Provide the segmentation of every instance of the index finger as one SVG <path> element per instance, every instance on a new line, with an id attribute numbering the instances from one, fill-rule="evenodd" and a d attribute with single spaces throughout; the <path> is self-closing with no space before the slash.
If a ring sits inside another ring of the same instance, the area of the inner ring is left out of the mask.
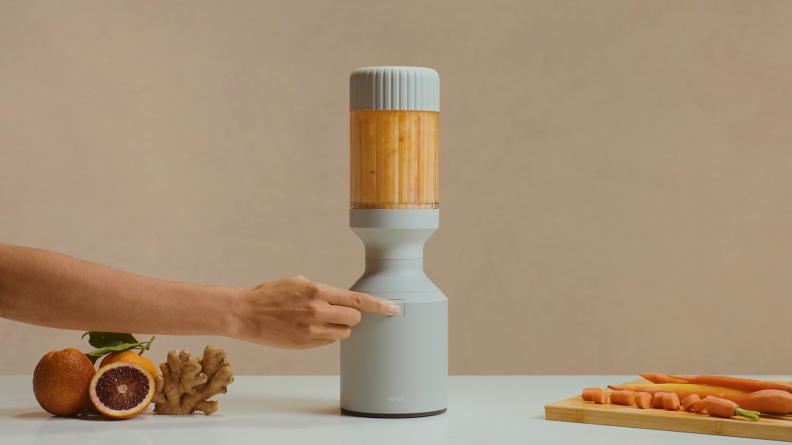
<path id="1" fill-rule="evenodd" d="M 322 294 L 326 295 L 326 300 L 331 304 L 345 306 L 364 311 L 388 315 L 393 315 L 398 313 L 402 310 L 397 304 L 387 299 L 377 297 L 360 292 L 341 289 L 329 286 L 322 286 Z"/>

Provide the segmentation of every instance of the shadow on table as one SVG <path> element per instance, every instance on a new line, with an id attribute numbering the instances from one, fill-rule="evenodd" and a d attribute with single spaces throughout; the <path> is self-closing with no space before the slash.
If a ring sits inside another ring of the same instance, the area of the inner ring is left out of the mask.
<path id="1" fill-rule="evenodd" d="M 11 415 L 16 419 L 27 420 L 69 420 L 92 421 L 98 421 L 102 422 L 107 421 L 112 422 L 115 420 L 96 413 L 84 413 L 79 415 L 67 416 L 56 416 L 44 411 L 35 411 L 31 412 L 23 412 Z M 4 413 L 0 411 L 0 417 L 4 417 Z M 12 410 L 17 412 L 25 410 Z"/>
<path id="2" fill-rule="evenodd" d="M 43 411 L 31 412 L 19 412 L 24 410 L 15 409 L 15 410 L 0 410 L 0 417 L 13 417 L 17 419 L 44 419 L 48 418 L 53 417 L 53 415 Z M 8 411 L 8 413 L 4 412 Z"/>
<path id="3" fill-rule="evenodd" d="M 14 418 L 22 420 L 37 420 L 39 424 L 36 435 L 43 437 L 72 433 L 77 429 L 88 434 L 109 434 L 113 431 L 134 431 L 143 432 L 178 428 L 205 429 L 210 436 L 219 425 L 225 428 L 243 428 L 261 430 L 300 430 L 337 425 L 362 424 L 372 427 L 376 424 L 397 423 L 403 428 L 424 431 L 440 428 L 441 432 L 447 430 L 447 415 L 408 419 L 375 419 L 341 415 L 337 399 L 305 398 L 261 398 L 236 396 L 232 402 L 232 408 L 224 411 L 222 400 L 220 411 L 208 416 L 201 414 L 178 416 L 168 416 L 155 414 L 150 410 L 136 417 L 123 421 L 112 420 L 100 415 L 84 415 L 64 417 L 53 416 L 43 411 L 13 413 Z M 79 422 L 84 426 L 78 427 Z"/>
<path id="4" fill-rule="evenodd" d="M 289 398 L 253 398 L 236 396 L 233 401 L 225 402 L 219 398 L 221 404 L 219 413 L 212 414 L 211 417 L 219 417 L 225 412 L 242 412 L 246 414 L 270 414 L 299 413 L 321 415 L 340 416 L 340 409 L 336 399 Z M 32 407 L 18 409 L 0 409 L 0 417 L 12 417 L 23 420 L 39 420 L 51 418 L 56 419 L 67 419 L 89 421 L 114 421 L 99 414 L 84 414 L 72 416 L 55 416 L 40 409 Z M 233 404 L 233 411 L 224 408 L 223 403 L 227 405 Z M 193 416 L 204 416 L 201 412 L 196 412 Z M 147 414 L 153 414 L 150 407 Z"/>
<path id="5" fill-rule="evenodd" d="M 305 428 L 306 424 L 313 426 L 320 426 L 340 422 L 341 415 L 337 399 L 303 398 L 261 398 L 235 396 L 232 401 L 221 402 L 220 411 L 207 416 L 199 412 L 192 415 L 178 416 L 169 416 L 154 414 L 152 408 L 136 417 L 122 421 L 111 419 L 99 414 L 88 413 L 72 416 L 55 416 L 38 408 L 28 407 L 17 409 L 0 410 L 0 417 L 10 417 L 24 421 L 36 421 L 40 423 L 38 434 L 50 435 L 64 432 L 63 428 L 81 422 L 102 423 L 107 423 L 107 427 L 112 429 L 133 427 L 139 422 L 147 422 L 146 428 L 170 428 L 174 426 L 173 421 L 183 422 L 193 427 L 216 427 L 218 421 L 227 426 L 271 429 Z M 303 416 L 294 416 L 294 414 L 302 414 L 310 416 L 312 420 L 306 421 Z M 151 422 L 156 419 L 165 421 Z"/>

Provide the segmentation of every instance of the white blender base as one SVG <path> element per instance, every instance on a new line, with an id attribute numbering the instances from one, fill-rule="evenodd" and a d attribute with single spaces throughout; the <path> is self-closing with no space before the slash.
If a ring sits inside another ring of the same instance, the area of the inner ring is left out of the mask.
<path id="1" fill-rule="evenodd" d="M 435 209 L 405 210 L 353 209 L 350 213 L 350 227 L 363 241 L 366 248 L 366 271 L 351 289 L 394 301 L 402 307 L 402 311 L 393 317 L 363 311 L 360 323 L 353 327 L 349 338 L 341 342 L 341 413 L 358 416 L 398 418 L 430 416 L 445 412 L 447 407 L 448 351 L 448 299 L 423 272 L 423 245 L 439 225 L 439 211 Z"/>
<path id="2" fill-rule="evenodd" d="M 353 334 L 341 343 L 341 411 L 346 414 L 369 417 L 418 417 L 440 414 L 447 409 L 447 385 L 448 349 L 447 298 L 439 291 L 429 292 L 395 293 L 368 292 L 373 295 L 393 300 L 402 300 L 403 311 L 395 317 L 364 312 L 361 322 L 353 328 Z"/>

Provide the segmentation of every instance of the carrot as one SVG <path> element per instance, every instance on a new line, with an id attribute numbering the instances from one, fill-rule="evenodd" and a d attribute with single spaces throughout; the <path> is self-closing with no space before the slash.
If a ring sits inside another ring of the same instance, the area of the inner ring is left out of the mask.
<path id="1" fill-rule="evenodd" d="M 642 391 L 652 394 L 656 397 L 656 393 L 662 393 L 671 392 L 676 393 L 678 397 L 682 399 L 692 394 L 697 394 L 701 398 L 705 398 L 708 396 L 713 396 L 735 401 L 735 402 L 739 403 L 738 398 L 746 396 L 746 394 L 737 394 L 715 391 L 689 390 L 671 390 L 663 388 L 649 387 L 638 387 L 627 385 L 608 385 L 609 388 L 615 390 L 630 390 L 638 392 Z"/>
<path id="2" fill-rule="evenodd" d="M 692 407 L 692 411 L 697 414 L 700 413 L 706 409 L 706 399 L 702 400 L 697 401 L 699 402 L 694 403 Z"/>
<path id="3" fill-rule="evenodd" d="M 594 401 L 595 403 L 602 404 L 606 403 L 607 399 L 607 395 L 601 389 L 597 387 L 591 388 L 584 388 L 581 398 L 585 401 Z"/>
<path id="4" fill-rule="evenodd" d="M 593 401 L 594 399 L 594 395 L 597 391 L 602 392 L 601 388 L 595 387 L 597 388 L 585 388 L 582 393 L 582 399 L 585 401 Z"/>
<path id="5" fill-rule="evenodd" d="M 753 421 L 759 421 L 759 412 L 741 409 L 737 403 L 726 399 L 710 396 L 705 399 L 707 413 L 708 411 L 709 416 L 726 418 L 730 418 L 734 416 L 743 416 Z"/>
<path id="6" fill-rule="evenodd" d="M 636 396 L 634 397 L 636 405 L 641 409 L 648 409 L 652 408 L 653 403 L 653 398 L 651 394 L 645 392 L 641 392 L 634 395 Z"/>
<path id="7" fill-rule="evenodd" d="M 747 394 L 748 392 L 736 389 L 723 387 L 716 387 L 704 385 L 692 384 L 685 383 L 681 384 L 677 383 L 672 383 L 668 384 L 634 384 L 628 385 L 637 388 L 654 388 L 666 390 L 670 392 L 683 391 L 710 391 L 738 394 Z"/>
<path id="8" fill-rule="evenodd" d="M 687 382 L 670 376 L 665 374 L 651 373 L 640 373 L 639 376 L 651 382 L 656 384 L 677 383 L 687 383 Z"/>
<path id="9" fill-rule="evenodd" d="M 653 408 L 656 409 L 662 409 L 664 408 L 663 403 L 663 392 L 655 392 L 653 395 Z M 647 393 L 651 395 L 653 393 Z"/>
<path id="10" fill-rule="evenodd" d="M 792 385 L 785 382 L 777 382 L 721 376 L 700 375 L 698 376 L 678 376 L 670 377 L 690 383 L 724 387 L 738 389 L 749 392 L 765 390 L 781 390 L 792 394 Z"/>
<path id="11" fill-rule="evenodd" d="M 613 391 L 610 396 L 611 403 L 620 405 L 631 406 L 636 406 L 635 397 L 636 392 L 627 390 L 628 391 Z"/>
<path id="12" fill-rule="evenodd" d="M 752 393 L 737 397 L 736 399 L 730 399 L 738 404 L 740 408 L 753 411 L 779 413 L 792 413 L 792 394 L 781 390 L 760 390 Z"/>
<path id="13" fill-rule="evenodd" d="M 668 392 L 663 394 L 663 405 L 666 410 L 673 411 L 679 411 L 680 403 L 678 395 L 676 393 Z"/>
<path id="14" fill-rule="evenodd" d="M 696 394 L 692 394 L 682 399 L 681 403 L 685 411 L 689 411 L 690 412 L 694 411 L 694 406 L 702 399 Z"/>
<path id="15" fill-rule="evenodd" d="M 594 403 L 599 404 L 603 404 L 607 403 L 608 397 L 608 396 L 604 391 L 600 390 L 593 394 L 593 399 Z"/>
<path id="16" fill-rule="evenodd" d="M 738 406 L 735 402 L 720 398 L 710 396 L 705 399 L 705 402 L 709 416 L 718 417 L 729 418 L 735 415 L 735 411 Z"/>
<path id="17" fill-rule="evenodd" d="M 627 385 L 608 385 L 612 390 L 627 390 L 647 392 L 656 396 L 657 393 L 670 392 L 674 392 L 681 398 L 685 398 L 693 394 L 697 394 L 700 398 L 715 397 L 729 400 L 738 404 L 741 408 L 754 411 L 780 413 L 792 413 L 792 394 L 781 390 L 763 390 L 754 392 L 747 394 L 735 394 L 723 392 L 705 391 L 669 391 L 664 389 L 654 388 L 637 388 Z"/>

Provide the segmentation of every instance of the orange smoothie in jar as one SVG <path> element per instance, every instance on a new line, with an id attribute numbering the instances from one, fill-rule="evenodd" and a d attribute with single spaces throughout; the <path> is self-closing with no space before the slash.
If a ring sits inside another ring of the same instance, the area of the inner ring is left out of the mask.
<path id="1" fill-rule="evenodd" d="M 352 209 L 436 209 L 439 205 L 438 184 L 439 113 L 434 111 L 394 110 L 356 110 L 350 112 L 350 205 Z"/>

